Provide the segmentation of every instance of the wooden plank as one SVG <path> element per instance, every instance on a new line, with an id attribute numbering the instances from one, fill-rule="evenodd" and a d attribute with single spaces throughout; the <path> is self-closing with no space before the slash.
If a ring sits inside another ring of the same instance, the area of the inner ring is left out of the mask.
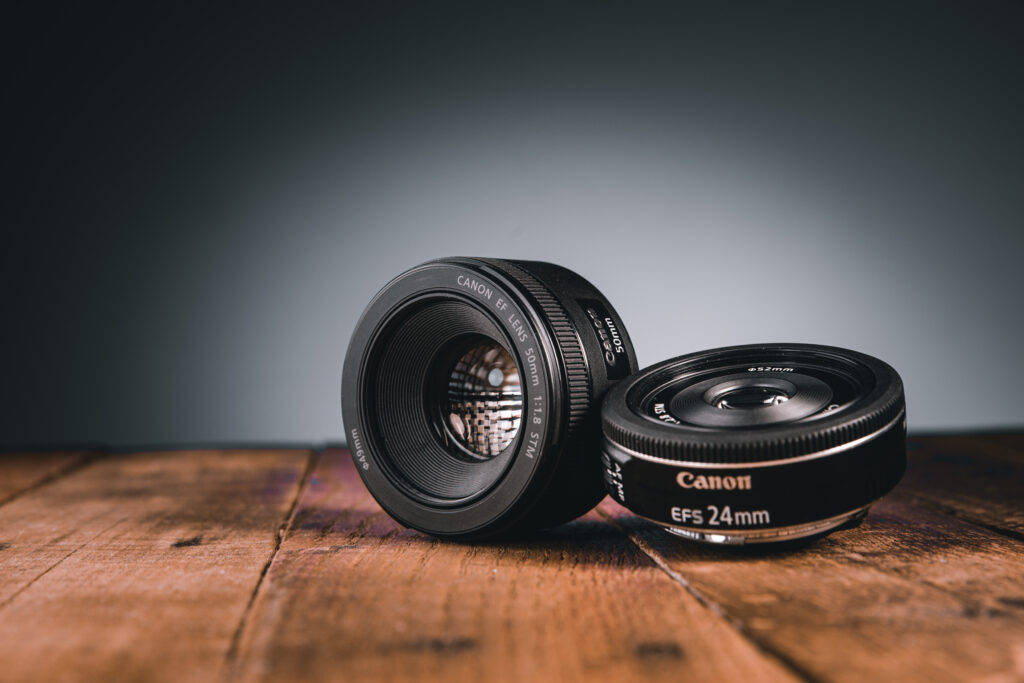
<path id="1" fill-rule="evenodd" d="M 982 433 L 969 435 L 971 439 L 976 439 L 999 446 L 1013 454 L 1013 457 L 1019 458 L 1024 457 L 1024 433 Z"/>
<path id="2" fill-rule="evenodd" d="M 27 490 L 56 478 L 83 462 L 87 456 L 84 451 L 73 451 L 69 452 L 30 452 L 0 453 L 0 506 Z"/>
<path id="3" fill-rule="evenodd" d="M 915 437 L 908 440 L 909 466 L 900 489 L 935 507 L 964 519 L 1024 540 L 1024 447 L 1014 435 L 990 435 L 986 436 L 961 436 Z"/>
<path id="4" fill-rule="evenodd" d="M 812 678 L 833 681 L 893 680 L 1023 680 L 1024 672 L 1024 544 L 918 505 L 896 493 L 876 505 L 861 528 L 836 533 L 805 548 L 783 553 L 736 551 L 700 546 L 676 538 L 607 500 L 599 510 L 627 530 L 638 545 L 669 567 L 700 596 L 731 619 L 763 647 Z"/>
<path id="5" fill-rule="evenodd" d="M 0 590 L 0 679 L 15 681 L 41 680 L 198 681 L 215 679 L 264 569 L 278 543 L 278 533 L 293 504 L 310 457 L 307 451 L 211 452 L 152 453 L 102 458 L 51 484 L 29 492 L 0 509 Z"/>
<path id="6" fill-rule="evenodd" d="M 593 514 L 532 541 L 472 545 L 437 541 L 398 526 L 384 514 L 362 486 L 346 452 L 335 450 L 323 454 L 254 604 L 236 651 L 228 663 L 229 678 L 244 680 L 446 681 L 471 680 L 503 681 L 742 680 L 793 680 L 781 662 L 765 656 L 640 552 L 616 529 Z"/>

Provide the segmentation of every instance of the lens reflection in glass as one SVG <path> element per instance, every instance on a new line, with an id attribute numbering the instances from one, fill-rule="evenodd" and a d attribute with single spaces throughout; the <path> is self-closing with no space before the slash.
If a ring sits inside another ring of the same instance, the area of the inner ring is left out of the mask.
<path id="1" fill-rule="evenodd" d="M 482 459 L 489 459 L 501 453 L 514 439 L 521 424 L 523 399 L 518 366 L 507 350 L 497 342 L 489 340 L 472 347 L 457 360 L 450 373 L 443 412 L 446 431 L 456 442 L 473 455 Z"/>

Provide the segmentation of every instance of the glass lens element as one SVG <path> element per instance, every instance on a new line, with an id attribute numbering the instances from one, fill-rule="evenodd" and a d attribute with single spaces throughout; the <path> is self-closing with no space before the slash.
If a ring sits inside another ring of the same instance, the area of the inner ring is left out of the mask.
<path id="1" fill-rule="evenodd" d="M 518 366 L 507 350 L 496 342 L 488 340 L 471 348 L 456 361 L 450 373 L 443 412 L 446 431 L 469 453 L 481 459 L 489 459 L 499 454 L 513 442 L 521 423 L 523 407 L 523 397 Z"/>
<path id="2" fill-rule="evenodd" d="M 778 405 L 789 400 L 790 396 L 779 389 L 772 387 L 751 386 L 740 388 L 726 393 L 716 398 L 714 403 L 715 407 L 728 410 L 757 408 Z"/>

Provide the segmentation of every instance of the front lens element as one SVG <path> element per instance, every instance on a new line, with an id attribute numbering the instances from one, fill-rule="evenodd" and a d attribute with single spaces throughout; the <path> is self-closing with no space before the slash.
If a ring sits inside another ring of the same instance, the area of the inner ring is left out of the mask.
<path id="1" fill-rule="evenodd" d="M 489 459 L 500 454 L 512 443 L 518 432 L 522 420 L 523 399 L 518 366 L 508 351 L 495 341 L 488 340 L 471 347 L 456 361 L 449 375 L 444 406 L 442 412 L 446 434 L 456 443 L 472 455 L 482 459 Z"/>
<path id="2" fill-rule="evenodd" d="M 793 397 L 796 392 L 796 386 L 787 381 L 775 379 L 771 381 L 762 381 L 724 382 L 714 386 L 706 392 L 704 397 L 707 403 L 719 409 L 726 410 L 746 410 L 780 405 Z"/>
<path id="3" fill-rule="evenodd" d="M 757 408 L 778 405 L 790 399 L 788 395 L 774 388 L 768 387 L 747 387 L 733 390 L 717 398 L 713 404 L 716 408 L 729 410 Z"/>

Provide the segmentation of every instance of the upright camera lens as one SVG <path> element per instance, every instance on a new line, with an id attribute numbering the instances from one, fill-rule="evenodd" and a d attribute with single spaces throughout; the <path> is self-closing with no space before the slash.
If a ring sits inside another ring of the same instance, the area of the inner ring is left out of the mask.
<path id="1" fill-rule="evenodd" d="M 350 449 L 366 486 L 384 509 L 401 523 L 437 536 L 468 539 L 555 525 L 585 513 L 605 495 L 599 466 L 600 432 L 596 407 L 609 386 L 637 370 L 635 355 L 622 321 L 599 291 L 577 274 L 553 264 L 470 258 L 450 258 L 425 263 L 392 279 L 372 300 L 357 325 L 346 356 L 342 388 L 342 406 Z"/>
<path id="2" fill-rule="evenodd" d="M 673 533 L 699 542 L 732 544 L 767 543 L 815 537 L 862 520 L 871 504 L 896 486 L 905 469 L 905 403 L 902 382 L 893 368 L 870 356 L 838 348 L 796 344 L 775 344 L 730 347 L 688 355 L 651 366 L 609 391 L 602 408 L 605 480 L 611 495 L 631 511 L 666 526 Z"/>

